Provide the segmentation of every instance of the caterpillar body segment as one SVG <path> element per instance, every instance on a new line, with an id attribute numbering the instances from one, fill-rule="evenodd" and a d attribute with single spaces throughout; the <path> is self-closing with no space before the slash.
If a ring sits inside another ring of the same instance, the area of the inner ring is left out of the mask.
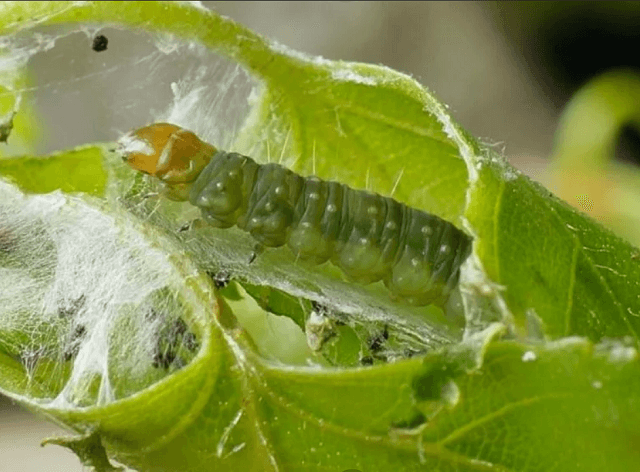
<path id="1" fill-rule="evenodd" d="M 405 205 L 389 197 L 351 188 L 338 182 L 322 180 L 314 176 L 305 178 L 278 164 L 259 164 L 247 156 L 221 151 L 202 141 L 193 133 L 171 124 L 159 123 L 132 132 L 122 140 L 124 160 L 133 168 L 156 177 L 161 181 L 162 193 L 175 200 L 188 201 L 201 209 L 204 219 L 213 226 L 227 228 L 237 225 L 265 247 L 279 247 L 286 244 L 298 258 L 320 265 L 328 260 L 336 265 L 352 280 L 366 284 L 382 280 L 393 297 L 411 305 L 435 304 L 444 306 L 458 282 L 460 266 L 470 253 L 471 239 L 452 224 L 436 216 Z"/>

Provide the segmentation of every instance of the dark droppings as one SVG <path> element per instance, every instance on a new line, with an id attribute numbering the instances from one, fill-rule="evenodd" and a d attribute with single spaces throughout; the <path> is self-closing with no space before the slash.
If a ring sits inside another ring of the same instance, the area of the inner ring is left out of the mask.
<path id="1" fill-rule="evenodd" d="M 374 361 L 373 357 L 369 356 L 365 356 L 360 359 L 360 363 L 362 366 L 366 366 L 373 365 Z"/>
<path id="2" fill-rule="evenodd" d="M 327 306 L 321 303 L 314 300 L 312 300 L 311 303 L 312 309 L 317 313 L 324 316 L 327 316 L 331 314 L 331 309 Z"/>
<path id="3" fill-rule="evenodd" d="M 16 249 L 17 243 L 17 237 L 8 229 L 0 228 L 0 254 L 5 254 L 7 255 L 12 253 Z"/>
<path id="4" fill-rule="evenodd" d="M 64 306 L 58 306 L 58 316 L 61 318 L 71 318 L 75 316 L 85 304 L 86 298 L 83 294 L 81 296 L 74 300 Z"/>
<path id="5" fill-rule="evenodd" d="M 382 332 L 374 336 L 369 340 L 369 344 L 368 346 L 370 350 L 374 353 L 380 351 L 383 347 L 385 343 L 389 338 L 389 331 L 387 326 L 385 326 Z"/>
<path id="6" fill-rule="evenodd" d="M 199 347 L 199 344 L 194 334 L 190 332 L 186 332 L 183 338 L 183 344 L 186 349 L 191 352 L 195 352 Z"/>
<path id="7" fill-rule="evenodd" d="M 0 142 L 7 143 L 10 135 L 13 129 L 14 123 L 14 118 L 17 112 L 13 112 L 9 118 L 4 122 L 0 124 Z"/>
<path id="8" fill-rule="evenodd" d="M 159 348 L 154 354 L 152 363 L 153 367 L 158 368 L 168 369 L 171 365 L 175 361 L 176 355 L 175 351 L 168 349 L 162 351 L 161 352 Z"/>
<path id="9" fill-rule="evenodd" d="M 70 361 L 78 355 L 82 342 L 86 336 L 87 331 L 85 326 L 81 325 L 77 325 L 74 329 L 70 336 L 68 341 L 68 345 L 63 352 L 63 357 L 64 361 Z"/>
<path id="10" fill-rule="evenodd" d="M 196 352 L 200 345 L 194 333 L 190 332 L 186 323 L 182 319 L 178 319 L 160 330 L 153 356 L 152 363 L 153 367 L 167 369 L 173 365 L 180 367 L 184 366 L 186 362 L 180 355 L 181 347 L 191 353 Z"/>
<path id="11" fill-rule="evenodd" d="M 96 52 L 101 52 L 106 50 L 108 45 L 108 39 L 106 36 L 102 35 L 98 35 L 94 37 L 92 44 L 92 49 Z"/>

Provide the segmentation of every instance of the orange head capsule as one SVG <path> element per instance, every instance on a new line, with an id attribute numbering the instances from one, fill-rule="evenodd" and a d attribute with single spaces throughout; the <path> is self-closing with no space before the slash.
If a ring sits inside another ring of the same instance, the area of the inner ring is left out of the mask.
<path id="1" fill-rule="evenodd" d="M 190 186 L 217 151 L 215 147 L 202 141 L 192 132 L 175 125 L 166 123 L 157 123 L 136 130 L 123 137 L 120 141 L 123 160 L 134 169 L 156 177 L 163 182 L 163 192 L 170 198 L 178 200 L 186 200 Z"/>

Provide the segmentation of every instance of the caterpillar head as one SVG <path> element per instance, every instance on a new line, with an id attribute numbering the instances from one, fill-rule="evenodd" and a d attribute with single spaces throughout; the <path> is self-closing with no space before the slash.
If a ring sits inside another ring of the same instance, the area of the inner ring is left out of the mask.
<path id="1" fill-rule="evenodd" d="M 123 160 L 134 169 L 158 178 L 162 183 L 162 193 L 175 200 L 187 200 L 190 186 L 217 151 L 215 147 L 201 140 L 192 132 L 168 123 L 156 123 L 131 132 L 121 138 L 119 142 Z"/>

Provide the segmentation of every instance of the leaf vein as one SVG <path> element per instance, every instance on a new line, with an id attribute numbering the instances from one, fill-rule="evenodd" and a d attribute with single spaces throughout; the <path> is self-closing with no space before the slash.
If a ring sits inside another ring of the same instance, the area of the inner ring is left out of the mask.
<path id="1" fill-rule="evenodd" d="M 572 258 L 570 268 L 569 288 L 567 295 L 567 306 L 565 314 L 565 330 L 564 335 L 566 336 L 570 335 L 570 331 L 571 315 L 573 308 L 573 302 L 575 287 L 577 264 L 580 245 L 577 240 L 574 240 L 574 246 L 572 254 Z"/>
<path id="2" fill-rule="evenodd" d="M 570 397 L 570 394 L 554 394 L 552 395 L 531 397 L 520 400 L 520 401 L 508 404 L 463 426 L 453 431 L 447 436 L 436 443 L 440 446 L 444 446 L 462 437 L 469 432 L 491 421 L 507 414 L 514 410 L 521 408 L 546 400 L 551 400 Z"/>

